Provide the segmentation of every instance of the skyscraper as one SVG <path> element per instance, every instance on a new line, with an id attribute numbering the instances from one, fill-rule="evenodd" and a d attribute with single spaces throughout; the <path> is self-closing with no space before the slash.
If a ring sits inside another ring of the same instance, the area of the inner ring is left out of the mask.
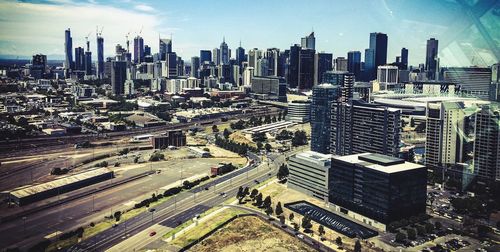
<path id="1" fill-rule="evenodd" d="M 444 71 L 443 76 L 445 81 L 456 83 L 460 85 L 460 91 L 465 94 L 472 95 L 479 98 L 485 99 L 489 98 L 490 87 L 491 83 L 492 69 L 487 67 L 449 67 Z"/>
<path id="2" fill-rule="evenodd" d="M 76 47 L 75 50 L 75 59 L 74 70 L 84 70 L 85 68 L 85 61 L 84 48 L 80 47 Z"/>
<path id="3" fill-rule="evenodd" d="M 287 81 L 289 85 L 290 88 L 296 88 L 298 87 L 299 79 L 299 57 L 301 49 L 300 45 L 296 44 L 290 47 L 290 52 L 288 62 L 288 72 L 287 77 L 288 75 Z"/>
<path id="4" fill-rule="evenodd" d="M 338 71 L 348 71 L 348 60 L 344 57 L 337 57 L 335 60 L 335 70 Z"/>
<path id="5" fill-rule="evenodd" d="M 375 79 L 376 75 L 376 69 L 381 65 L 385 65 L 387 62 L 387 50 L 388 38 L 386 34 L 377 32 L 375 33 L 370 33 L 370 37 L 369 46 L 370 51 L 365 51 L 365 67 L 367 75 L 366 74 L 367 80 L 371 80 Z"/>
<path id="6" fill-rule="evenodd" d="M 195 56 L 191 58 L 191 77 L 194 77 L 199 78 L 198 71 L 200 67 L 200 58 L 196 56 Z"/>
<path id="7" fill-rule="evenodd" d="M 200 64 L 202 64 L 206 61 L 211 62 L 212 60 L 212 54 L 210 50 L 200 50 Z"/>
<path id="8" fill-rule="evenodd" d="M 301 90 L 308 90 L 312 89 L 314 82 L 314 62 L 315 50 L 311 49 L 301 49 L 299 52 L 299 67 L 298 88 Z"/>
<path id="9" fill-rule="evenodd" d="M 267 76 L 278 76 L 278 67 L 279 49 L 277 48 L 269 48 L 268 50 L 267 48 L 266 54 L 265 56 L 267 60 L 268 70 Z"/>
<path id="10" fill-rule="evenodd" d="M 401 60 L 402 70 L 407 70 L 408 68 L 408 49 L 404 48 L 402 48 L 401 51 Z"/>
<path id="11" fill-rule="evenodd" d="M 213 61 L 217 67 L 220 63 L 221 65 L 221 53 L 219 48 L 215 48 L 212 50 L 213 60 Z"/>
<path id="12" fill-rule="evenodd" d="M 314 32 L 311 32 L 311 34 L 305 37 L 301 38 L 301 47 L 304 49 L 310 49 L 315 50 L 315 39 Z"/>
<path id="13" fill-rule="evenodd" d="M 479 175 L 482 180 L 500 180 L 500 122 L 500 110 L 492 105 L 483 105 L 480 111 L 476 114 L 475 127 L 474 158 L 474 170 Z"/>
<path id="14" fill-rule="evenodd" d="M 223 41 L 220 46 L 220 56 L 221 64 L 225 64 L 223 65 L 229 64 L 229 50 L 228 46 L 225 41 L 225 37 L 224 36 Z"/>
<path id="15" fill-rule="evenodd" d="M 92 75 L 92 58 L 91 53 L 88 49 L 90 48 L 87 48 L 87 51 L 85 53 L 85 74 L 88 75 Z M 87 43 L 88 45 L 88 42 Z"/>
<path id="16" fill-rule="evenodd" d="M 332 63 L 333 58 L 333 54 L 321 52 L 322 53 L 317 53 L 315 56 L 315 74 L 314 85 L 320 84 L 323 83 L 323 74 L 328 71 L 331 71 L 333 67 L 333 61 Z"/>
<path id="17" fill-rule="evenodd" d="M 66 30 L 65 31 L 65 60 L 64 67 L 66 70 L 67 73 L 69 71 L 67 70 L 73 69 L 73 64 L 72 45 L 72 41 L 71 32 L 69 28 Z"/>
<path id="18" fill-rule="evenodd" d="M 111 79 L 112 91 L 114 95 L 123 95 L 124 93 L 124 86 L 126 78 L 127 72 L 127 62 L 125 61 L 114 61 L 112 62 L 111 75 Z"/>
<path id="19" fill-rule="evenodd" d="M 144 61 L 144 41 L 142 37 L 138 36 L 137 35 L 134 39 L 134 54 L 133 52 L 134 58 L 134 63 L 140 63 Z"/>
<path id="20" fill-rule="evenodd" d="M 374 72 L 376 71 L 375 64 L 375 52 L 373 49 L 367 48 L 369 49 L 365 49 L 365 53 L 364 68 L 362 76 L 362 78 L 364 81 L 368 81 L 373 80 L 375 76 Z"/>
<path id="21" fill-rule="evenodd" d="M 331 109 L 332 103 L 338 102 L 341 94 L 341 90 L 339 85 L 325 84 L 321 84 L 314 86 L 312 96 L 310 120 L 311 128 L 311 150 L 319 153 L 328 154 L 330 153 L 330 131 L 331 125 L 330 121 L 331 115 Z"/>
<path id="22" fill-rule="evenodd" d="M 97 75 L 100 79 L 104 78 L 104 41 L 103 37 L 99 34 L 97 34 Z"/>
<path id="23" fill-rule="evenodd" d="M 159 56 L 160 60 L 166 60 L 167 54 L 172 52 L 172 40 L 170 39 L 161 39 L 160 37 L 159 42 Z"/>
<path id="24" fill-rule="evenodd" d="M 430 38 L 427 42 L 426 53 L 426 58 L 425 69 L 427 73 L 427 77 L 432 80 L 436 79 L 437 67 L 438 67 L 437 63 L 438 47 L 438 42 L 439 41 L 434 38 Z"/>
<path id="25" fill-rule="evenodd" d="M 240 44 L 238 48 L 236 50 L 236 62 L 239 67 L 243 66 L 242 65 L 242 62 L 246 60 L 245 57 L 245 49 L 241 47 L 241 41 Z"/>
<path id="26" fill-rule="evenodd" d="M 348 53 L 347 62 L 348 60 L 347 67 L 347 71 L 354 74 L 357 78 L 360 78 L 361 64 L 361 52 L 359 51 L 349 51 Z"/>
<path id="27" fill-rule="evenodd" d="M 151 47 L 147 45 L 144 45 L 144 56 L 150 56 L 151 54 Z"/>

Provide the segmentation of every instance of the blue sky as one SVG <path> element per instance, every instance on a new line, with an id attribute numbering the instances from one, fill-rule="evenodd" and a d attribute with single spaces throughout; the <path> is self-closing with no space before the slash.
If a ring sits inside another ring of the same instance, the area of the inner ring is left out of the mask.
<path id="1" fill-rule="evenodd" d="M 72 31 L 73 39 L 73 46 L 84 46 L 86 36 L 90 33 L 91 50 L 95 52 L 95 34 L 96 26 L 104 27 L 103 34 L 105 41 L 105 56 L 112 56 L 116 43 L 125 44 L 125 35 L 130 32 L 130 39 L 142 29 L 141 35 L 154 52 L 158 52 L 158 36 L 166 37 L 173 36 L 173 48 L 181 56 L 186 59 L 199 54 L 199 49 L 210 49 L 218 47 L 224 35 L 230 48 L 234 50 L 240 41 L 246 49 L 257 47 L 263 49 L 273 47 L 284 49 L 295 43 L 314 29 L 316 36 L 316 46 L 318 51 L 332 52 L 334 57 L 345 56 L 349 50 L 360 50 L 364 55 L 364 49 L 368 47 L 369 32 L 386 32 L 389 38 L 388 61 L 393 62 L 402 47 L 408 48 L 410 63 L 414 65 L 424 62 L 426 40 L 434 36 L 449 47 L 453 45 L 453 36 L 449 35 L 449 25 L 461 18 L 460 7 L 452 0 L 301 0 L 256 0 L 252 1 L 206 0 L 191 0 L 137 1 L 133 0 L 83 1 L 62 0 L 26 1 L 0 0 L 0 55 L 30 56 L 35 53 L 44 53 L 53 59 L 62 58 L 64 43 L 64 30 L 69 27 Z M 454 52 L 457 48 L 442 52 L 442 64 L 453 65 L 462 65 L 468 63 Z"/>

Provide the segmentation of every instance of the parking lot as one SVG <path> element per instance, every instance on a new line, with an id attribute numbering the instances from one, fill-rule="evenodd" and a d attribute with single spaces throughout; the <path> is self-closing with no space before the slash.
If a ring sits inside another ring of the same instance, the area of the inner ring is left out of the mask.
<path id="1" fill-rule="evenodd" d="M 293 202 L 285 205 L 285 207 L 302 215 L 310 217 L 314 221 L 329 228 L 347 236 L 351 238 L 360 237 L 358 238 L 367 239 L 378 235 L 378 232 L 353 222 L 349 220 L 331 212 L 305 201 L 299 201 L 297 202 Z"/>

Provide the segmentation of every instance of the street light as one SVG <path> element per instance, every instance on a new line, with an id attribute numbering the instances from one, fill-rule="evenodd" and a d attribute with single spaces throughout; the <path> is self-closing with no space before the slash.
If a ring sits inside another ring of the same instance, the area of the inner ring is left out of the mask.
<path id="1" fill-rule="evenodd" d="M 152 216 L 152 223 L 154 219 L 154 213 L 156 209 L 155 208 L 151 208 L 150 207 L 149 212 L 151 212 Z"/>
<path id="2" fill-rule="evenodd" d="M 23 221 L 23 232 L 26 236 L 26 221 L 27 217 L 25 216 L 22 217 Z"/>

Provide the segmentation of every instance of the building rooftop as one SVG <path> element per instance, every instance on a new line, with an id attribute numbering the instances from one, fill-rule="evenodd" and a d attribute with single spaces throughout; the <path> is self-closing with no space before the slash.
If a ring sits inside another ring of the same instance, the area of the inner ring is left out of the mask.
<path id="1" fill-rule="evenodd" d="M 367 153 L 363 153 L 359 154 L 356 154 L 344 156 L 336 156 L 332 158 L 335 160 L 339 160 L 345 162 L 362 166 L 366 168 L 376 170 L 385 173 L 394 173 L 406 171 L 416 169 L 425 168 L 425 166 L 405 161 L 401 159 L 384 155 L 379 154 Z"/>
<path id="2" fill-rule="evenodd" d="M 328 154 L 324 154 L 312 151 L 304 151 L 306 152 L 302 152 L 295 155 L 296 158 L 300 159 L 313 163 L 324 166 L 326 164 L 328 169 L 329 167 L 330 169 L 330 163 L 333 156 L 334 155 Z"/>
<path id="3" fill-rule="evenodd" d="M 68 175 L 52 181 L 36 185 L 29 185 L 17 188 L 10 192 L 10 194 L 18 198 L 21 198 L 40 193 L 40 192 L 47 191 L 53 189 L 59 188 L 66 185 L 71 184 L 97 176 L 112 172 L 106 168 L 100 168 L 73 175 Z"/>

